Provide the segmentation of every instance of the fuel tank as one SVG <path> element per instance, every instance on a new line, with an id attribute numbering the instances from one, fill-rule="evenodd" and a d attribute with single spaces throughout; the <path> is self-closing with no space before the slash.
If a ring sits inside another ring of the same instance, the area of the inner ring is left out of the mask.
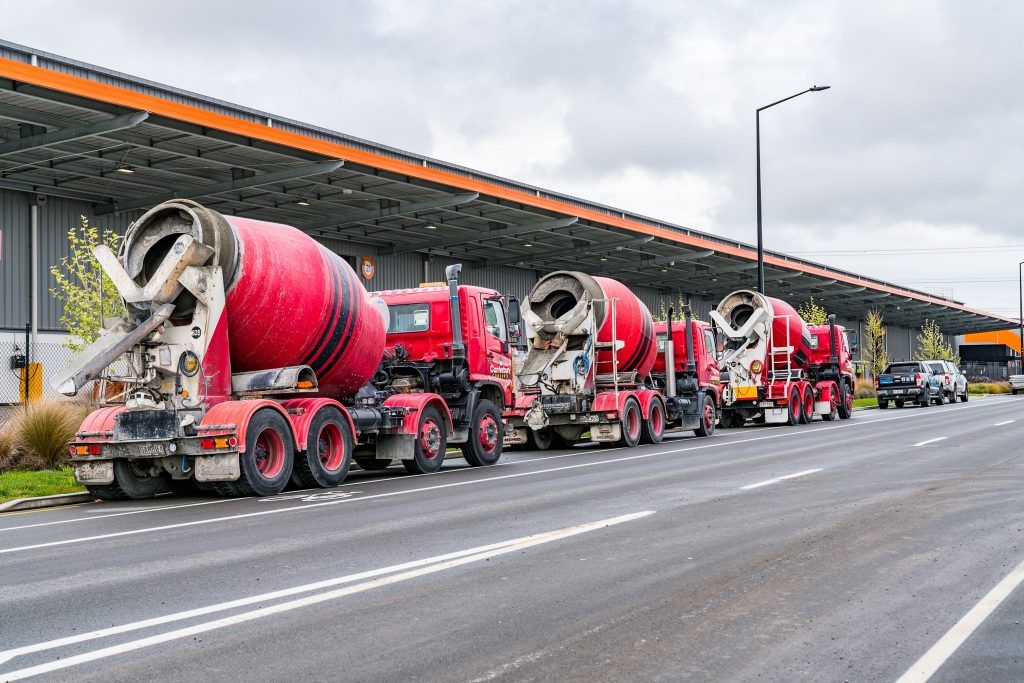
<path id="1" fill-rule="evenodd" d="M 619 372 L 636 372 L 642 376 L 650 372 L 658 352 L 652 318 L 647 306 L 622 283 L 610 278 L 593 276 L 575 271 L 556 271 L 541 278 L 532 289 L 529 298 L 530 310 L 543 320 L 554 321 L 570 312 L 587 296 L 592 302 L 598 342 L 611 343 L 614 339 L 620 346 L 617 352 L 607 349 L 599 349 L 596 355 L 597 370 L 600 374 L 613 372 L 613 352 L 617 360 Z"/>
<path id="2" fill-rule="evenodd" d="M 180 234 L 188 234 L 214 250 L 213 263 L 221 267 L 224 275 L 231 372 L 248 372 L 295 365 L 309 365 L 316 373 L 321 394 L 339 397 L 354 394 L 375 372 L 381 360 L 385 339 L 385 324 L 355 272 L 346 261 L 293 226 L 221 214 L 192 201 L 172 200 L 154 207 L 128 228 L 118 256 L 127 273 L 141 286 L 150 278 Z M 185 291 L 176 300 L 171 322 L 186 324 L 195 308 L 195 298 Z"/>

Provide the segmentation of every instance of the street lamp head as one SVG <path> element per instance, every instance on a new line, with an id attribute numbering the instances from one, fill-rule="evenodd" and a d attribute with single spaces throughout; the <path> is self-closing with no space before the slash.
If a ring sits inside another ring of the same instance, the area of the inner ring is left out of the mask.
<path id="1" fill-rule="evenodd" d="M 815 85 L 810 87 L 809 90 L 813 92 L 821 91 L 826 90 L 830 88 L 831 87 L 827 85 L 819 86 Z"/>

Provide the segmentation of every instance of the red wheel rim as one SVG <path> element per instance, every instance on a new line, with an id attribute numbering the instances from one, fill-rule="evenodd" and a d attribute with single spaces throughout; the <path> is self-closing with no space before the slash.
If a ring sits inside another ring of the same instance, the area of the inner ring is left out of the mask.
<path id="1" fill-rule="evenodd" d="M 479 442 L 484 451 L 490 453 L 497 447 L 500 431 L 495 420 L 488 414 L 483 417 L 479 423 L 478 434 Z"/>
<path id="2" fill-rule="evenodd" d="M 441 431 L 439 425 L 432 419 L 427 419 L 421 424 L 419 437 L 420 449 L 424 458 L 431 460 L 439 455 L 441 447 Z"/>
<path id="3" fill-rule="evenodd" d="M 342 466 L 345 456 L 345 447 L 340 428 L 334 423 L 327 423 L 323 427 L 318 437 L 316 444 L 320 461 L 324 469 L 332 472 L 337 470 Z"/>
<path id="4" fill-rule="evenodd" d="M 259 473 L 265 478 L 272 479 L 280 474 L 284 465 L 284 442 L 275 429 L 267 428 L 259 434 L 254 445 L 253 459 Z"/>
<path id="5" fill-rule="evenodd" d="M 834 414 L 837 410 L 837 395 L 838 389 L 834 384 L 830 386 L 830 414 Z"/>
<path id="6" fill-rule="evenodd" d="M 852 405 L 853 401 L 852 392 L 848 391 L 846 395 L 845 405 L 848 412 L 852 411 Z"/>
<path id="7" fill-rule="evenodd" d="M 805 412 L 808 417 L 812 417 L 814 410 L 814 401 L 812 392 L 805 392 Z"/>
<path id="8" fill-rule="evenodd" d="M 715 409 L 713 404 L 708 400 L 705 404 L 703 415 L 704 425 L 705 430 L 710 430 L 714 427 L 715 417 Z"/>
<path id="9" fill-rule="evenodd" d="M 627 409 L 626 413 L 627 425 L 627 433 L 632 440 L 634 438 L 639 434 L 640 428 L 639 410 L 631 404 Z"/>
<path id="10" fill-rule="evenodd" d="M 800 400 L 798 395 L 794 393 L 791 397 L 790 402 L 790 412 L 792 416 L 797 417 L 799 416 L 800 406 Z"/>
<path id="11" fill-rule="evenodd" d="M 650 423 L 651 421 L 651 431 L 653 435 L 658 436 L 664 431 L 664 415 L 660 403 L 655 403 L 651 408 Z"/>

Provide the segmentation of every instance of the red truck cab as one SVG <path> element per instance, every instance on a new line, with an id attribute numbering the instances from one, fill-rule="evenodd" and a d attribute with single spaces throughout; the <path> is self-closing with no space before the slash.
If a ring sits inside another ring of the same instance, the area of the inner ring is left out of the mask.
<path id="1" fill-rule="evenodd" d="M 696 368 L 700 386 L 713 388 L 717 396 L 720 379 L 720 371 L 717 359 L 716 337 L 711 325 L 707 322 L 691 320 L 691 327 Z M 685 336 L 685 321 L 677 320 L 673 322 L 673 337 L 674 363 L 677 377 L 681 375 L 686 369 L 688 359 Z M 668 323 L 663 320 L 653 323 L 658 345 L 658 354 L 652 372 L 656 376 L 663 376 L 665 372 L 665 347 L 668 335 Z"/>
<path id="2" fill-rule="evenodd" d="M 848 419 L 852 418 L 855 380 L 854 376 L 853 351 L 845 327 L 835 323 L 834 316 L 829 316 L 829 322 L 823 325 L 808 325 L 811 338 L 809 353 L 808 373 L 815 385 L 815 413 L 822 415 L 823 419 L 830 420 L 837 418 Z"/>

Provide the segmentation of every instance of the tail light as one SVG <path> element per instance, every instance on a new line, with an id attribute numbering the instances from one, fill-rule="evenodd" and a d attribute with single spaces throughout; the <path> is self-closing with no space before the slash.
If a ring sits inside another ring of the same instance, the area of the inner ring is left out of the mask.
<path id="1" fill-rule="evenodd" d="M 950 383 L 950 379 L 949 375 L 945 375 L 944 380 L 946 385 L 949 385 Z"/>
<path id="2" fill-rule="evenodd" d="M 876 391 L 880 388 L 880 383 L 878 377 L 876 377 L 874 383 Z"/>
<path id="3" fill-rule="evenodd" d="M 915 377 L 915 383 L 917 386 L 921 386 L 922 382 L 922 378 L 921 374 L 916 374 Z"/>

